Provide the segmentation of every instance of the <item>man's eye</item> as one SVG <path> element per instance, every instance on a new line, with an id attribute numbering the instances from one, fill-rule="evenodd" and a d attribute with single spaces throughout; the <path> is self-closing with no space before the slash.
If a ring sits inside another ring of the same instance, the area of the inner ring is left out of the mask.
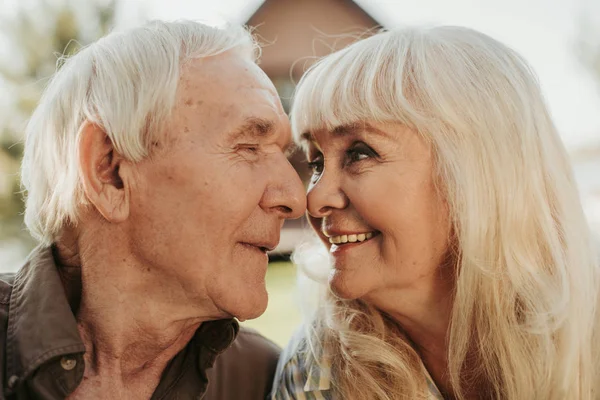
<path id="1" fill-rule="evenodd" d="M 256 153 L 260 150 L 260 146 L 257 144 L 241 144 L 237 146 L 238 151 L 239 150 L 244 151 L 251 153 Z"/>
<path id="2" fill-rule="evenodd" d="M 323 158 L 321 154 L 319 156 L 308 162 L 308 166 L 311 171 L 313 175 L 319 175 L 323 172 L 324 166 Z"/>

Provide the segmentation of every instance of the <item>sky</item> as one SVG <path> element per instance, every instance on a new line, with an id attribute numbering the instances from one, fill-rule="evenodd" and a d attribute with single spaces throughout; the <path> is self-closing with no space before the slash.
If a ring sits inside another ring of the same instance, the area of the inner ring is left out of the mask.
<path id="1" fill-rule="evenodd" d="M 577 148 L 592 142 L 600 142 L 600 86 L 595 83 L 590 74 L 582 65 L 576 54 L 576 42 L 579 36 L 580 25 L 585 14 L 600 25 L 600 0 L 371 0 L 357 0 L 356 2 L 381 23 L 390 28 L 403 25 L 437 24 L 466 26 L 479 30 L 503 42 L 521 53 L 529 62 L 537 73 L 552 114 L 567 147 Z M 240 22 L 243 17 L 251 14 L 263 1 L 256 0 L 129 0 L 125 6 L 126 10 L 132 10 L 139 6 L 143 7 L 147 16 L 151 18 L 172 19 L 186 18 L 203 20 L 208 23 L 218 25 L 226 21 Z M 297 0 L 300 8 L 302 0 Z"/>

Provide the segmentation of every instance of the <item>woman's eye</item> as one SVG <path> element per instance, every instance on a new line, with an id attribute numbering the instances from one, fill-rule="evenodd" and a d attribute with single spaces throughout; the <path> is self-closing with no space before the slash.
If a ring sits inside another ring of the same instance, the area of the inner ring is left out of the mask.
<path id="1" fill-rule="evenodd" d="M 308 166 L 311 171 L 313 175 L 319 175 L 323 172 L 324 166 L 323 158 L 322 155 L 316 156 L 313 160 L 308 162 Z"/>
<path id="2" fill-rule="evenodd" d="M 360 143 L 354 145 L 346 151 L 346 164 L 349 165 L 354 163 L 360 161 L 371 158 L 377 157 L 377 153 L 364 143 Z"/>

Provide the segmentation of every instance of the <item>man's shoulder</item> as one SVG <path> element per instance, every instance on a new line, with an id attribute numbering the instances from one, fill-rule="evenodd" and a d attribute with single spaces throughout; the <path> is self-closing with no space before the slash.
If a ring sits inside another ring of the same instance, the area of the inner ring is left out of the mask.
<path id="1" fill-rule="evenodd" d="M 242 326 L 233 344 L 217 358 L 213 367 L 207 371 L 209 382 L 207 394 L 203 399 L 211 400 L 216 399 L 223 400 L 244 398 L 249 400 L 258 399 L 265 399 L 271 388 L 280 351 L 280 347 L 253 329 Z"/>
<path id="2" fill-rule="evenodd" d="M 2 273 L 0 276 L 0 398 L 4 398 L 4 386 L 6 371 L 6 350 L 8 334 L 9 305 L 12 291 L 15 274 Z"/>
<path id="3" fill-rule="evenodd" d="M 237 337 L 232 346 L 234 348 L 241 354 L 251 356 L 254 360 L 256 357 L 268 359 L 274 359 L 277 361 L 281 348 L 271 340 L 262 335 L 257 331 L 251 328 L 243 326 L 241 326 Z"/>
<path id="4" fill-rule="evenodd" d="M 215 363 L 215 368 L 224 367 L 247 371 L 256 372 L 263 370 L 274 370 L 277 363 L 281 348 L 276 344 L 259 333 L 255 330 L 241 325 L 240 329 L 236 338 L 232 345 L 219 356 Z"/>
<path id="5" fill-rule="evenodd" d="M 11 295 L 12 291 L 15 274 L 13 273 L 0 273 L 0 326 L 5 327 L 8 317 L 8 309 Z"/>
<path id="6" fill-rule="evenodd" d="M 15 273 L 0 273 L 0 305 L 8 305 L 9 302 L 15 276 Z"/>

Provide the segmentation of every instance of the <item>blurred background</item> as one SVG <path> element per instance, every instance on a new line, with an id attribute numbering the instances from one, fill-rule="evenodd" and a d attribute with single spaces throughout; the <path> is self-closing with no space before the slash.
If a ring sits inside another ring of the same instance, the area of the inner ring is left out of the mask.
<path id="1" fill-rule="evenodd" d="M 406 24 L 446 24 L 472 27 L 495 37 L 520 52 L 531 64 L 537 73 L 554 119 L 572 158 L 587 215 L 593 229 L 600 234 L 600 0 L 353 0 L 0 0 L 0 272 L 15 271 L 35 244 L 24 228 L 22 221 L 23 206 L 18 177 L 18 169 L 23 148 L 22 137 L 27 118 L 35 107 L 48 79 L 55 70 L 58 57 L 63 54 L 70 54 L 113 29 L 123 29 L 140 24 L 149 19 L 193 19 L 217 26 L 227 22 L 252 25 L 264 44 L 261 66 L 277 87 L 285 107 L 289 106 L 295 83 L 315 56 L 321 56 L 350 43 L 349 34 L 358 34 L 374 27 L 392 28 Z M 295 245 L 309 234 L 304 221 L 293 221 L 285 225 L 280 245 L 272 255 L 267 277 L 270 302 L 268 310 L 262 317 L 246 323 L 281 345 L 285 344 L 301 320 L 295 300 L 295 270 L 288 257 Z M 300 154 L 292 155 L 292 162 L 304 178 L 308 172 Z"/>

